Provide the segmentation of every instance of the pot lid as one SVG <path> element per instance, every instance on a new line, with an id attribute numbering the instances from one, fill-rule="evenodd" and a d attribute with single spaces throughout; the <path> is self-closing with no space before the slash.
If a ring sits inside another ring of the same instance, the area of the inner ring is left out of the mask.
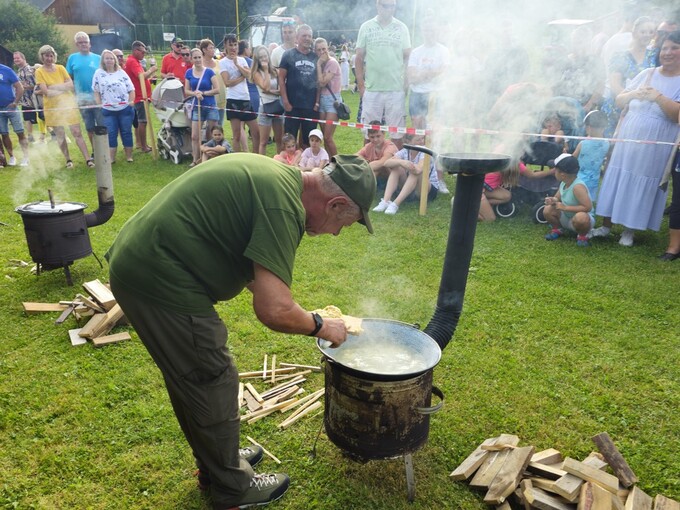
<path id="1" fill-rule="evenodd" d="M 76 202 L 55 202 L 53 208 L 50 201 L 37 201 L 18 206 L 15 211 L 23 215 L 51 215 L 68 213 L 80 211 L 87 208 L 87 204 Z"/>
<path id="2" fill-rule="evenodd" d="M 435 367 L 441 358 L 441 349 L 434 339 L 410 324 L 386 319 L 362 319 L 362 332 L 358 335 L 348 335 L 347 340 L 337 348 L 330 347 L 330 343 L 317 337 L 317 346 L 325 356 L 337 363 L 368 376 L 374 375 L 407 378 L 413 377 Z"/>

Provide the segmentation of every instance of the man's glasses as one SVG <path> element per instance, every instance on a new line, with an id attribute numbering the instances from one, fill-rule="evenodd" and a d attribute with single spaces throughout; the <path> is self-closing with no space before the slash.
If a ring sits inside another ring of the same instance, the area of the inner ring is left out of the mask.
<path id="1" fill-rule="evenodd" d="M 186 52 L 182 52 L 181 55 L 184 56 L 190 56 L 190 53 L 188 52 L 184 53 Z"/>

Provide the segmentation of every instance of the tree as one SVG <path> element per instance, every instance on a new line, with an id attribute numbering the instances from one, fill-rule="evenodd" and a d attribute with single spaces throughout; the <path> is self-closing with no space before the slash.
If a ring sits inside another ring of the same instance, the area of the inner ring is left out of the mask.
<path id="1" fill-rule="evenodd" d="M 2 34 L 2 44 L 11 51 L 19 51 L 25 54 L 28 62 L 36 62 L 38 58 L 38 51 L 41 46 L 48 44 L 52 46 L 60 57 L 63 63 L 68 50 L 68 46 L 61 32 L 56 26 L 56 19 L 51 14 L 44 14 L 35 7 L 25 2 L 17 0 L 0 0 L 0 12 L 4 13 L 0 18 L 0 34 Z"/>

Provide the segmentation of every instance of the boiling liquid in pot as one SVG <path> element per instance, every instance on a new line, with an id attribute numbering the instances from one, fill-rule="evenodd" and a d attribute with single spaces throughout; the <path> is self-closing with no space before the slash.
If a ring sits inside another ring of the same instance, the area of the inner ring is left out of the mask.
<path id="1" fill-rule="evenodd" d="M 339 363 L 350 368 L 370 373 L 395 375 L 413 373 L 426 370 L 428 366 L 426 359 L 416 351 L 387 338 L 370 339 L 359 336 L 356 340 L 344 344 L 334 352 L 334 359 Z"/>

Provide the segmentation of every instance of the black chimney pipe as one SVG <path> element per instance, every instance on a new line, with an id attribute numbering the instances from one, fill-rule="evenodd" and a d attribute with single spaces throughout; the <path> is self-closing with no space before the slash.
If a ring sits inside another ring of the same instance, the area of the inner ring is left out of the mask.
<path id="1" fill-rule="evenodd" d="M 103 224 L 111 218 L 114 212 L 114 204 L 112 174 L 111 161 L 108 140 L 108 134 L 106 126 L 95 126 L 93 141 L 95 160 L 95 167 L 99 208 L 94 211 L 85 215 L 86 224 L 88 228 Z"/>

